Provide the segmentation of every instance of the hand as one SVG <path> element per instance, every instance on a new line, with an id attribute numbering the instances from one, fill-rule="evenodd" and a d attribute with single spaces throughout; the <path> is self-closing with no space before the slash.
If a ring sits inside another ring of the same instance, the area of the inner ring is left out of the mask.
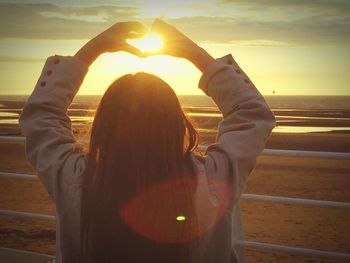
<path id="1" fill-rule="evenodd" d="M 203 72 L 208 65 L 215 59 L 208 54 L 208 53 L 189 38 L 172 26 L 157 18 L 152 25 L 152 31 L 159 34 L 162 38 L 164 42 L 162 47 L 159 51 L 146 53 L 145 55 L 163 54 L 186 59 L 193 63 L 197 68 Z"/>
<path id="2" fill-rule="evenodd" d="M 170 25 L 159 19 L 156 19 L 152 26 L 151 31 L 158 34 L 162 37 L 163 41 L 163 47 L 159 51 L 153 52 L 149 52 L 146 54 L 164 54 L 176 57 L 188 59 L 191 52 L 191 50 L 199 49 L 199 47 L 190 39 L 174 27 Z"/>
<path id="3" fill-rule="evenodd" d="M 98 56 L 106 52 L 110 52 L 125 51 L 137 56 L 141 57 L 145 56 L 140 50 L 130 45 L 126 41 L 126 39 L 139 38 L 143 37 L 146 32 L 148 31 L 144 25 L 138 22 L 123 22 L 115 24 L 91 40 L 86 44 L 74 55 L 83 60 L 86 64 L 90 65 Z"/>

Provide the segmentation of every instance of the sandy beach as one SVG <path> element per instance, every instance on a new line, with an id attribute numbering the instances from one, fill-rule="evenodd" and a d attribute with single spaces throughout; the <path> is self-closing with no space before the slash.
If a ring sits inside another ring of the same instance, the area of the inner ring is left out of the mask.
<path id="1" fill-rule="evenodd" d="M 350 253 L 350 211 L 339 209 L 277 204 L 241 200 L 243 213 L 246 239 L 252 241 L 319 249 Z M 350 202 L 350 160 L 342 160 L 309 158 L 260 156 L 255 169 L 249 179 L 245 193 L 249 193 L 325 200 Z M 0 216 L 0 246 L 21 249 L 49 254 L 55 254 L 55 226 L 54 222 L 6 217 Z M 48 195 L 40 182 L 15 179 L 2 179 L 0 181 L 0 208 L 6 209 L 54 215 L 54 207 Z M 272 134 L 266 148 L 296 149 L 330 151 L 345 151 L 350 148 L 350 134 L 324 133 L 311 133 L 307 134 Z M 0 143 L 0 171 L 35 174 L 24 154 L 24 145 L 20 143 Z M 247 262 L 342 262 L 337 261 L 304 256 L 246 249 Z M 202 140 L 213 141 L 213 137 L 202 135 Z"/>

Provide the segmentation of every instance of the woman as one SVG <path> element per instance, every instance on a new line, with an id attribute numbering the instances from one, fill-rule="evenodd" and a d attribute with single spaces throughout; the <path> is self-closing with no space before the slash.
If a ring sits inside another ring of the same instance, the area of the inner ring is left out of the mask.
<path id="1" fill-rule="evenodd" d="M 238 201 L 257 157 L 261 152 L 270 133 L 275 124 L 275 119 L 264 99 L 230 55 L 217 60 L 173 27 L 157 19 L 151 29 L 163 35 L 164 46 L 159 53 L 187 59 L 203 73 L 198 86 L 206 95 L 211 96 L 221 111 L 224 119 L 219 125 L 217 143 L 209 146 L 204 157 L 198 157 L 193 153 L 197 144 L 197 134 L 183 113 L 175 94 L 167 84 L 155 76 L 144 73 L 124 76 L 112 83 L 102 98 L 93 123 L 89 153 L 83 154 L 72 133 L 70 120 L 66 113 L 90 66 L 97 57 L 106 52 L 126 51 L 141 57 L 147 55 L 126 43 L 126 39 L 141 37 L 147 30 L 138 22 L 118 23 L 91 40 L 72 57 L 55 56 L 48 58 L 37 84 L 20 117 L 20 125 L 27 139 L 27 155 L 53 200 L 57 211 L 57 262 L 243 262 L 243 253 L 235 241 L 243 238 Z"/>

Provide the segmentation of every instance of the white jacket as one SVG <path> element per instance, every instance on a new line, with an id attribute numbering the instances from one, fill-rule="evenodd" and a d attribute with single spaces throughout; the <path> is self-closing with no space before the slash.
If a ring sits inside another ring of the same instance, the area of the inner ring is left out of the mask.
<path id="1" fill-rule="evenodd" d="M 244 262 L 243 249 L 235 245 L 235 240 L 243 240 L 243 232 L 239 204 L 239 199 L 245 187 L 248 176 L 254 168 L 257 157 L 261 152 L 270 133 L 275 124 L 275 119 L 264 99 L 247 76 L 240 68 L 230 54 L 208 65 L 200 80 L 199 87 L 215 101 L 223 115 L 223 119 L 218 128 L 217 143 L 209 146 L 203 162 L 199 162 L 193 157 L 196 167 L 198 182 L 195 205 L 201 206 L 205 200 L 209 202 L 220 195 L 216 186 L 211 182 L 227 180 L 233 183 L 233 194 L 230 207 L 215 228 L 215 233 L 209 234 L 202 248 L 203 262 L 211 262 L 226 263 L 233 262 L 235 257 L 240 262 Z M 34 90 L 27 102 L 20 117 L 20 125 L 26 138 L 26 150 L 28 158 L 55 203 L 57 215 L 56 248 L 56 262 L 77 262 L 79 250 L 81 194 L 81 178 L 87 164 L 87 159 L 73 136 L 70 119 L 67 115 L 67 110 L 79 88 L 88 70 L 87 66 L 76 57 L 53 56 L 48 58 Z"/>

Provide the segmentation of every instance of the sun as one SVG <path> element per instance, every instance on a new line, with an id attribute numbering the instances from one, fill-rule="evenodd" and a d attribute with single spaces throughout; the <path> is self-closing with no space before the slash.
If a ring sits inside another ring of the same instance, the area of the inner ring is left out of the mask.
<path id="1" fill-rule="evenodd" d="M 144 37 L 140 39 L 129 39 L 128 38 L 127 43 L 139 49 L 143 52 L 154 52 L 160 50 L 163 46 L 163 42 L 162 38 L 158 35 L 154 34 L 149 34 Z"/>

